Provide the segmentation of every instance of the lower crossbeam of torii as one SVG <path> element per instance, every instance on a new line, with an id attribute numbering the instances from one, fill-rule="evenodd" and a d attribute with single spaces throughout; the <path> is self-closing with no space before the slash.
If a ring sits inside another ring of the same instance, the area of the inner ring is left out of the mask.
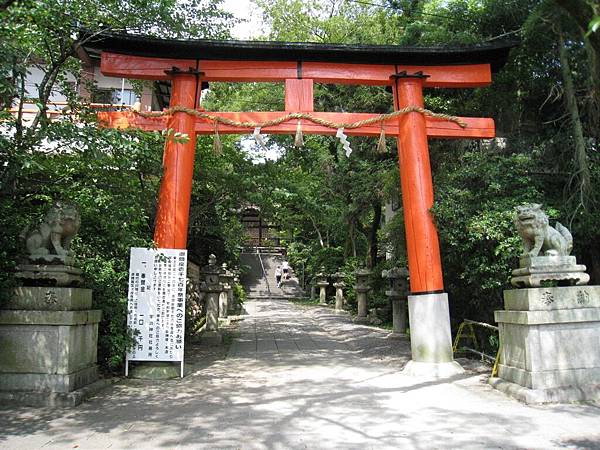
<path id="1" fill-rule="evenodd" d="M 176 41 L 126 35 L 104 35 L 86 46 L 88 52 L 101 51 L 101 70 L 105 75 L 150 80 L 168 80 L 171 84 L 170 108 L 166 113 L 155 115 L 128 111 L 99 113 L 99 122 L 105 126 L 117 128 L 135 127 L 147 130 L 172 130 L 166 141 L 154 239 L 159 248 L 186 248 L 196 135 L 216 133 L 248 133 L 250 126 L 272 122 L 260 129 L 265 134 L 296 134 L 299 120 L 303 133 L 333 135 L 341 127 L 347 135 L 378 136 L 383 130 L 387 136 L 397 136 L 399 164 L 410 281 L 409 312 L 413 361 L 409 370 L 415 373 L 425 372 L 446 375 L 460 370 L 452 356 L 447 296 L 444 292 L 438 234 L 430 212 L 434 199 L 428 145 L 428 138 L 493 138 L 495 134 L 494 120 L 487 118 L 454 117 L 432 113 L 424 109 L 423 88 L 470 88 L 490 85 L 492 72 L 503 66 L 512 43 L 454 48 L 435 48 L 384 46 L 358 46 L 230 41 Z M 244 82 L 285 82 L 285 112 L 208 112 L 199 110 L 199 96 L 202 83 L 213 81 Z M 313 104 L 313 82 L 391 86 L 397 115 L 383 117 L 375 114 L 315 112 Z M 173 137 L 174 132 L 190 138 L 185 142 Z M 286 115 L 290 119 L 273 124 Z"/>

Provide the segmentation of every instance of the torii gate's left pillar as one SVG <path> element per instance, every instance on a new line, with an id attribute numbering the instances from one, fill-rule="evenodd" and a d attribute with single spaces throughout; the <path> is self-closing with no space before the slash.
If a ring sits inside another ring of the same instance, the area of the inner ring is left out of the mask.
<path id="1" fill-rule="evenodd" d="M 167 129 L 173 130 L 167 136 L 163 158 L 163 174 L 161 179 L 154 237 L 157 248 L 185 249 L 187 244 L 189 213 L 191 197 L 196 136 L 194 127 L 195 123 L 195 116 L 182 112 L 175 112 L 169 118 Z M 195 108 L 197 96 L 199 95 L 199 74 L 191 70 L 187 72 L 170 72 L 172 84 L 170 107 L 178 106 L 188 108 Z M 188 137 L 187 141 L 173 137 L 176 132 L 184 134 Z"/>

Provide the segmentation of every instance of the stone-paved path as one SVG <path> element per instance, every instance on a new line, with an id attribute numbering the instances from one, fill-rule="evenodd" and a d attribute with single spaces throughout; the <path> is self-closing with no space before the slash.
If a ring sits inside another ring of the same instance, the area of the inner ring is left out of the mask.
<path id="1" fill-rule="evenodd" d="M 59 411 L 28 408 L 0 409 L 0 448 L 12 449 L 55 448 L 145 448 L 276 449 L 299 448 L 379 449 L 386 448 L 600 448 L 600 405 L 524 406 L 485 385 L 485 375 L 474 371 L 445 381 L 426 381 L 402 375 L 400 369 L 409 356 L 408 342 L 388 341 L 381 330 L 352 324 L 347 317 L 334 315 L 328 309 L 299 307 L 282 300 L 248 302 L 249 317 L 239 325 L 237 337 L 226 356 L 220 349 L 191 348 L 188 376 L 182 380 L 156 382 L 124 380 L 75 409 Z"/>

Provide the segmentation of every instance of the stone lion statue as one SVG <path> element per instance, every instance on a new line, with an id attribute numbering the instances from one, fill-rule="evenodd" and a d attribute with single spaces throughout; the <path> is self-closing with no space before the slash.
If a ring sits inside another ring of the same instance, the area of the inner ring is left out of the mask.
<path id="1" fill-rule="evenodd" d="M 541 254 L 545 256 L 568 256 L 572 250 L 573 242 L 572 236 L 568 229 L 558 222 L 556 222 L 555 228 L 549 225 L 549 221 L 547 216 L 542 210 L 540 204 L 528 204 L 516 207 L 515 222 L 517 230 L 522 239 L 525 252 L 523 256 L 537 257 Z"/>
<path id="2" fill-rule="evenodd" d="M 59 202 L 52 206 L 45 216 L 43 220 L 38 226 L 33 229 L 28 228 L 24 231 L 25 243 L 29 259 L 35 260 L 40 257 L 56 255 L 63 258 L 69 254 L 72 239 L 76 236 L 80 227 L 81 219 L 79 212 L 75 206 Z"/>

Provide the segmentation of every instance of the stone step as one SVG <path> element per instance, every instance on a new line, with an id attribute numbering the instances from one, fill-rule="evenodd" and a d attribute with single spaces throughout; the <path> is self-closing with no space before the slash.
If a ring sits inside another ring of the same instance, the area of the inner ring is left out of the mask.
<path id="1" fill-rule="evenodd" d="M 262 296 L 252 295 L 254 296 L 249 296 L 248 295 L 247 300 L 251 301 L 260 300 L 286 300 L 299 298 L 300 297 L 292 296 L 286 296 L 276 295 L 266 296 Z"/>
<path id="2" fill-rule="evenodd" d="M 260 254 L 263 264 L 262 266 L 258 254 L 249 252 L 243 252 L 241 256 L 241 263 L 249 268 L 247 272 L 242 278 L 242 283 L 249 297 L 258 296 L 262 298 L 272 297 L 279 298 L 295 298 L 305 296 L 304 292 L 301 288 L 298 280 L 292 271 L 290 279 L 285 282 L 281 288 L 277 287 L 276 283 L 275 274 L 276 267 L 283 261 L 283 257 L 280 253 L 270 254 Z M 263 275 L 263 265 L 265 273 Z"/>

